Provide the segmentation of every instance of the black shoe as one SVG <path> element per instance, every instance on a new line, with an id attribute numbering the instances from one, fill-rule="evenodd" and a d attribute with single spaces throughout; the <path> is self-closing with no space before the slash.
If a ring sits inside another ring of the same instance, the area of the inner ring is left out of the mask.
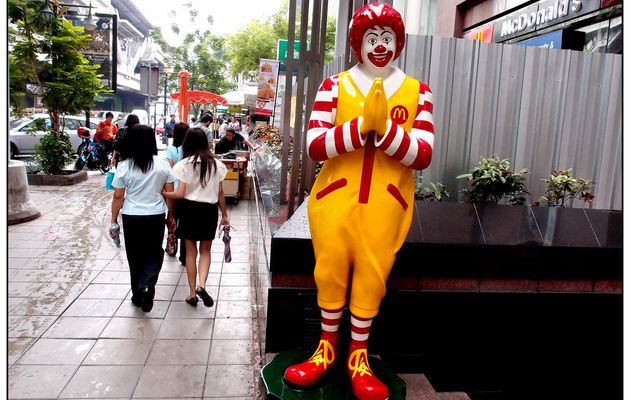
<path id="1" fill-rule="evenodd" d="M 214 302 L 211 296 L 206 292 L 205 288 L 199 287 L 196 290 L 196 292 L 201 298 L 203 302 L 206 307 L 212 307 L 212 306 Z"/>
<path id="2" fill-rule="evenodd" d="M 191 298 L 186 298 L 186 303 L 190 304 L 190 305 L 195 307 L 197 306 L 198 300 L 197 296 L 195 296 Z"/>
<path id="3" fill-rule="evenodd" d="M 134 296 L 132 296 L 131 301 L 134 306 L 140 308 L 141 306 L 141 302 Z"/>
<path id="4" fill-rule="evenodd" d="M 141 309 L 145 312 L 149 312 L 151 311 L 153 307 L 153 303 L 154 291 L 153 291 L 148 288 L 145 288 L 141 290 Z"/>

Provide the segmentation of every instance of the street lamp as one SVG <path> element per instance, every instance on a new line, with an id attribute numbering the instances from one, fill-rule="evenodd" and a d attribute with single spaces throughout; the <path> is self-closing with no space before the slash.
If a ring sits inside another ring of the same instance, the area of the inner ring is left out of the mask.
<path id="1" fill-rule="evenodd" d="M 84 23 L 84 29 L 89 32 L 96 30 L 97 26 L 92 16 L 91 7 L 91 0 L 88 6 L 69 4 L 65 4 L 61 3 L 57 0 L 47 0 L 44 5 L 40 11 L 41 14 L 46 23 L 51 23 L 56 16 L 58 16 L 61 7 L 70 7 L 89 8 L 88 17 Z M 50 8 L 49 3 L 52 4 L 53 9 Z M 61 10 L 61 14 L 63 14 L 64 10 Z"/>
<path id="2" fill-rule="evenodd" d="M 97 27 L 97 26 L 92 16 L 91 7 L 92 9 L 91 2 L 90 0 L 89 6 L 88 17 L 86 21 L 85 21 L 83 25 L 85 30 L 88 31 L 94 31 Z"/>
<path id="3" fill-rule="evenodd" d="M 164 127 L 166 130 L 167 116 L 167 96 L 168 80 L 168 76 L 172 71 L 169 67 L 165 67 L 163 71 L 164 71 Z"/>

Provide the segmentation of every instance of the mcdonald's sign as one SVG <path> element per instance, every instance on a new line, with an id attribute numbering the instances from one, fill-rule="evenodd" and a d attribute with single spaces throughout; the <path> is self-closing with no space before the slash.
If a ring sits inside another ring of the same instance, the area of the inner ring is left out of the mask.
<path id="1" fill-rule="evenodd" d="M 493 38 L 493 30 L 494 24 L 489 24 L 465 33 L 464 38 L 475 40 L 487 43 L 491 43 Z"/>
<path id="2" fill-rule="evenodd" d="M 390 119 L 395 123 L 399 125 L 403 124 L 408 120 L 409 116 L 409 111 L 404 107 L 400 105 L 396 105 L 398 106 L 393 107 L 390 113 Z"/>

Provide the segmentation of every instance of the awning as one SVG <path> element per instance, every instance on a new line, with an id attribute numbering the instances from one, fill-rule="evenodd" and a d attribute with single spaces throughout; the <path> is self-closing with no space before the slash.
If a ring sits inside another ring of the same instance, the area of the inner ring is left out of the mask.
<path id="1" fill-rule="evenodd" d="M 199 103 L 206 104 L 210 103 L 216 105 L 220 104 L 223 105 L 227 104 L 227 100 L 223 97 L 214 93 L 202 91 L 188 91 L 188 98 L 191 103 Z M 180 92 L 169 95 L 171 98 L 178 101 L 180 97 Z"/>

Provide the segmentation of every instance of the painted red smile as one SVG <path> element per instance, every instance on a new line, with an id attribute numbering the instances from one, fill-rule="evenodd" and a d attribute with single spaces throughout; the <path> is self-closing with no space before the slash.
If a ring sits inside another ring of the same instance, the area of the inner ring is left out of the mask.
<path id="1" fill-rule="evenodd" d="M 392 58 L 393 57 L 393 53 L 392 51 L 388 51 L 388 52 L 380 54 L 370 53 L 367 54 L 369 60 L 376 66 L 381 68 L 386 66 Z"/>

